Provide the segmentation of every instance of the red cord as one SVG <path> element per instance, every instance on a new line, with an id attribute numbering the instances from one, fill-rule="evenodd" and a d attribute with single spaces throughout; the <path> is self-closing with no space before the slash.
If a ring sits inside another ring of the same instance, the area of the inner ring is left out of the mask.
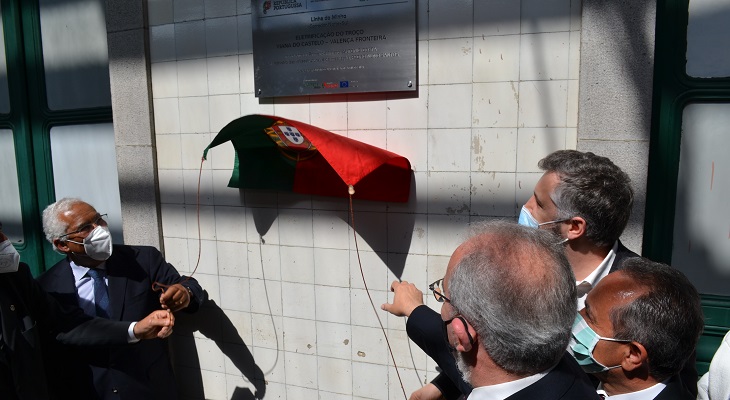
<path id="1" fill-rule="evenodd" d="M 202 169 L 205 158 L 201 158 L 201 161 L 197 186 L 196 205 L 197 226 L 198 236 L 198 251 L 197 260 L 194 268 L 191 274 L 178 283 L 181 284 L 189 280 L 197 270 L 199 265 L 201 256 L 202 248 L 201 232 L 200 223 L 200 197 L 201 185 Z M 160 291 L 164 292 L 170 285 L 165 284 L 155 281 L 152 285 L 152 291 Z"/>
<path id="2" fill-rule="evenodd" d="M 405 399 L 407 398 L 402 379 L 400 375 L 388 337 L 384 328 L 377 309 L 370 294 L 364 274 L 360 257 L 356 231 L 355 228 L 354 214 L 352 196 L 354 194 L 354 190 L 351 185 L 349 188 L 349 202 L 350 220 L 352 224 L 353 234 L 357 258 L 363 282 L 368 297 L 385 339 L 397 376 Z"/>

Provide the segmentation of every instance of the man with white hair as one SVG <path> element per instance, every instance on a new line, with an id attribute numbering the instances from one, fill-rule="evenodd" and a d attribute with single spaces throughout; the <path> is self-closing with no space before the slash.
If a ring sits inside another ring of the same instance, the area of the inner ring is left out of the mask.
<path id="1" fill-rule="evenodd" d="M 575 314 L 576 300 L 575 278 L 560 245 L 551 233 L 503 222 L 491 222 L 480 227 L 480 232 L 458 247 L 450 259 L 445 277 L 431 286 L 438 301 L 442 302 L 441 315 L 447 340 L 455 356 L 457 367 L 473 388 L 468 400 L 496 399 L 523 400 L 582 400 L 599 399 L 587 376 L 566 351 Z"/>
<path id="2" fill-rule="evenodd" d="M 48 387 L 44 363 L 47 356 L 45 344 L 56 341 L 75 346 L 121 346 L 144 339 L 163 338 L 171 334 L 175 318 L 171 313 L 159 310 L 136 322 L 130 323 L 90 317 L 77 307 L 64 307 L 43 291 L 31 275 L 28 265 L 20 261 L 20 256 L 9 239 L 2 233 L 2 223 L 0 223 L 0 400 L 43 400 L 55 398 L 56 393 Z"/>
<path id="3" fill-rule="evenodd" d="M 120 321 L 137 320 L 140 316 L 161 308 L 175 312 L 183 310 L 189 312 L 197 311 L 205 298 L 204 292 L 195 279 L 180 276 L 174 267 L 166 261 L 157 249 L 147 246 L 113 245 L 108 227 L 103 215 L 85 201 L 72 198 L 64 198 L 48 206 L 43 213 L 43 225 L 47 240 L 53 244 L 55 250 L 67 256 L 38 278 L 40 285 L 61 303 L 80 307 L 89 315 Z M 131 347 L 102 349 L 82 352 L 66 346 L 54 346 L 51 350 L 58 365 L 52 377 L 51 387 L 62 398 L 141 400 L 146 399 L 176 399 L 178 395 L 166 341 L 150 341 Z M 155 285 L 166 289 L 161 293 L 154 290 Z"/>

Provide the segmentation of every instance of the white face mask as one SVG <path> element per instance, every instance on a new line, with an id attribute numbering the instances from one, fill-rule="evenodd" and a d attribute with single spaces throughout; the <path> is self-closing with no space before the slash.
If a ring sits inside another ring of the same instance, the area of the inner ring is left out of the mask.
<path id="1" fill-rule="evenodd" d="M 99 225 L 85 238 L 82 243 L 74 241 L 68 240 L 69 242 L 83 245 L 86 255 L 91 258 L 98 261 L 106 261 L 112 254 L 112 239 L 109 231 L 107 227 Z"/>
<path id="2" fill-rule="evenodd" d="M 19 254 L 9 239 L 0 243 L 0 273 L 8 273 L 17 272 L 19 265 Z"/>

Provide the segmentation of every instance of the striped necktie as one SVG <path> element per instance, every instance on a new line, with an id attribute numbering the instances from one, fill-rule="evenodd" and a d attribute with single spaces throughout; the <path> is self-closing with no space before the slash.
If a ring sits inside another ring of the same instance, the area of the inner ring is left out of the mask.
<path id="1" fill-rule="evenodd" d="M 94 289 L 94 298 L 96 313 L 97 316 L 109 319 L 111 314 L 110 309 L 110 303 L 107 286 L 104 278 L 106 274 L 106 271 L 92 268 L 86 273 L 93 279 Z"/>

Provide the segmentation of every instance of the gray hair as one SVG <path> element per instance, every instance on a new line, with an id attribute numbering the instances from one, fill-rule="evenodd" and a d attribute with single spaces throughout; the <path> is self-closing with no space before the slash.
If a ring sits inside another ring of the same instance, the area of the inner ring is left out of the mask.
<path id="1" fill-rule="evenodd" d="M 567 347 L 576 311 L 576 289 L 574 276 L 558 237 L 551 232 L 525 227 L 502 221 L 494 221 L 481 224 L 480 233 L 468 242 L 474 244 L 465 248 L 465 254 L 453 270 L 448 285 L 452 305 L 474 328 L 481 339 L 480 343 L 495 363 L 508 372 L 523 376 L 527 376 L 544 371 L 557 363 L 563 355 Z"/>
<path id="2" fill-rule="evenodd" d="M 657 380 L 662 381 L 680 372 L 696 347 L 704 326 L 704 319 L 698 292 L 685 275 L 670 266 L 639 257 L 628 259 L 623 265 L 621 271 L 642 287 L 646 288 L 647 292 L 628 304 L 612 309 L 610 316 L 614 329 L 614 338 L 636 341 L 640 343 L 646 348 L 648 356 L 649 374 Z"/>
<path id="3" fill-rule="evenodd" d="M 58 218 L 60 215 L 69 211 L 74 205 L 85 202 L 77 198 L 66 198 L 63 198 L 47 206 L 42 213 L 42 218 L 43 230 L 47 240 L 52 244 L 54 240 L 65 234 L 69 226 Z"/>
<path id="4" fill-rule="evenodd" d="M 586 220 L 586 237 L 598 246 L 611 246 L 620 236 L 627 225 L 633 203 L 634 194 L 629 176 L 606 157 L 598 156 L 590 152 L 581 152 L 574 150 L 561 150 L 552 153 L 538 162 L 538 166 L 544 171 L 557 173 L 560 181 L 551 197 L 558 209 L 558 220 L 579 216 Z"/>

